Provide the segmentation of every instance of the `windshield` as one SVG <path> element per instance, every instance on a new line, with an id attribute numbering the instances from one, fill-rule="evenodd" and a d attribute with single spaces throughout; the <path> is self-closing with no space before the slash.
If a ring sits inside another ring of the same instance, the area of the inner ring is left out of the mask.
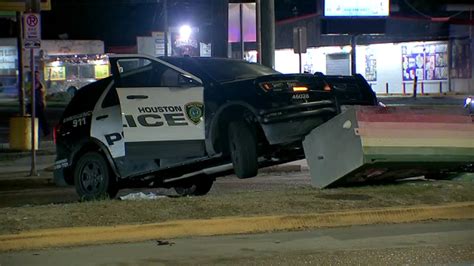
<path id="1" fill-rule="evenodd" d="M 250 63 L 245 61 L 222 59 L 210 59 L 200 58 L 196 60 L 197 64 L 201 66 L 201 69 L 205 71 L 210 77 L 219 82 L 223 82 L 241 79 L 255 78 L 260 76 L 276 74 L 280 74 L 280 73 L 272 69 L 262 65 L 254 63 Z"/>

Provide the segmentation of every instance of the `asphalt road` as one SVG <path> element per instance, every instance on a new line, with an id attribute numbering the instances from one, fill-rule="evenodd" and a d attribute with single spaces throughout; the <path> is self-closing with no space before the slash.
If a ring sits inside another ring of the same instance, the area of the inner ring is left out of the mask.
<path id="1" fill-rule="evenodd" d="M 206 237 L 175 239 L 161 239 L 140 243 L 106 245 L 18 252 L 0 254 L 0 266 L 14 265 L 192 265 L 231 264 L 246 265 L 299 265 L 308 264 L 329 265 L 355 265 L 446 264 L 474 264 L 474 221 L 463 221 L 449 222 L 445 222 L 387 225 L 355 226 L 351 227 L 292 232 Z"/>

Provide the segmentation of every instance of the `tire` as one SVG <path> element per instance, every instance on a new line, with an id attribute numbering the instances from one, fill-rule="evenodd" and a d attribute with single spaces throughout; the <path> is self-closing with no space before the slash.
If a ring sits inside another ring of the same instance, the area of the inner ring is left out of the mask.
<path id="1" fill-rule="evenodd" d="M 257 144 L 255 132 L 249 124 L 243 121 L 232 121 L 228 127 L 228 132 L 229 150 L 235 174 L 242 179 L 256 176 L 258 172 L 258 165 Z"/>
<path id="2" fill-rule="evenodd" d="M 209 192 L 212 187 L 214 180 L 213 178 L 210 178 L 206 176 L 204 177 L 200 177 L 187 182 L 183 183 L 178 186 L 175 186 L 174 188 L 176 192 L 179 196 L 201 196 L 205 195 Z"/>
<path id="3" fill-rule="evenodd" d="M 99 152 L 87 152 L 80 157 L 74 169 L 74 182 L 77 194 L 79 195 L 81 201 L 97 200 L 104 199 L 113 198 L 117 195 L 118 187 L 115 179 L 105 158 Z"/>

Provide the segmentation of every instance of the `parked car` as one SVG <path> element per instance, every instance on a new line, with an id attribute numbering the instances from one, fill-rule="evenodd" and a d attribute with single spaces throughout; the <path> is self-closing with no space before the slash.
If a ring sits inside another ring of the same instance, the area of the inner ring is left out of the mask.
<path id="1" fill-rule="evenodd" d="M 301 141 L 308 132 L 338 114 L 342 105 L 351 104 L 375 105 L 377 101 L 374 93 L 362 76 L 325 76 L 321 74 L 283 74 L 261 65 L 238 60 L 213 58 L 169 57 L 157 59 L 143 55 L 118 55 L 110 57 L 112 76 L 88 85 L 79 90 L 67 107 L 55 131 L 57 158 L 55 166 L 55 180 L 57 184 L 74 184 L 77 192 L 83 199 L 92 199 L 104 196 L 114 197 L 121 187 L 173 187 L 180 195 L 203 195 L 209 191 L 216 175 L 232 169 L 239 178 L 248 178 L 256 175 L 260 167 L 283 163 L 304 157 Z"/>

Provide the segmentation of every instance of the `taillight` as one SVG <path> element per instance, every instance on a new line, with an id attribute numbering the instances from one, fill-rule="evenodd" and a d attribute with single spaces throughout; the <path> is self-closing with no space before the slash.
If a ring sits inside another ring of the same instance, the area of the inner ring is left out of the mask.
<path id="1" fill-rule="evenodd" d="M 58 124 L 54 126 L 53 133 L 53 141 L 55 145 L 57 142 L 57 137 L 59 133 L 60 127 L 60 125 Z"/>
<path id="2" fill-rule="evenodd" d="M 287 82 L 288 81 L 275 81 L 271 82 L 265 82 L 259 83 L 260 88 L 261 88 L 266 92 L 274 91 L 275 92 L 287 91 L 289 86 Z"/>
<path id="3" fill-rule="evenodd" d="M 308 92 L 309 90 L 309 85 L 305 83 L 300 82 L 296 80 L 281 80 L 277 81 L 272 81 L 262 82 L 258 84 L 261 89 L 266 92 L 271 92 L 269 91 L 278 92 L 286 92 L 290 91 L 295 92 Z"/>
<path id="4" fill-rule="evenodd" d="M 272 90 L 273 86 L 272 83 L 260 83 L 260 87 L 265 91 L 267 92 Z"/>

